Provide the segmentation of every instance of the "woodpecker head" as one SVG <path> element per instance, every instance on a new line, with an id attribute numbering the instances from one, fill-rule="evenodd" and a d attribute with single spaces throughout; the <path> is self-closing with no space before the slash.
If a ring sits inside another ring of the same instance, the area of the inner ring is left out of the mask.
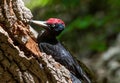
<path id="1" fill-rule="evenodd" d="M 37 21 L 33 20 L 29 21 L 40 26 L 52 34 L 57 35 L 58 35 L 64 30 L 65 26 L 64 22 L 62 20 L 55 18 L 51 18 L 46 21 Z"/>

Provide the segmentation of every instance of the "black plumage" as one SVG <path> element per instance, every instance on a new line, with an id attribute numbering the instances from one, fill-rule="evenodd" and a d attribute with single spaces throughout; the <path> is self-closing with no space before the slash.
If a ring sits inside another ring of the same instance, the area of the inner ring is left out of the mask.
<path id="1" fill-rule="evenodd" d="M 49 55 L 53 55 L 51 56 L 58 62 L 63 65 L 71 72 L 71 76 L 73 81 L 73 83 L 91 83 L 90 79 L 87 76 L 78 63 L 72 56 L 69 51 L 64 48 L 64 46 L 55 38 L 64 30 L 65 26 L 63 23 L 64 22 L 53 22 L 52 24 L 52 21 L 54 21 L 54 17 L 51 22 L 50 20 L 45 22 L 46 23 L 42 22 L 47 25 L 45 26 L 38 24 L 40 23 L 36 23 L 36 24 L 40 25 L 40 26 L 45 28 L 46 30 L 41 33 L 40 32 L 37 38 L 38 44 L 41 51 L 44 52 Z M 36 22 L 32 21 L 34 23 Z"/>

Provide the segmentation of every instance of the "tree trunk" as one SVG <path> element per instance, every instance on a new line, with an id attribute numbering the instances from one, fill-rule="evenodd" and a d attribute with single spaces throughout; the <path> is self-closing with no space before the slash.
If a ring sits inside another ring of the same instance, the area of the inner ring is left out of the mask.
<path id="1" fill-rule="evenodd" d="M 28 23 L 27 24 L 27 20 L 32 18 L 32 14 L 31 14 L 30 10 L 25 7 L 23 2 L 21 1 L 23 0 L 1 0 L 0 3 L 0 83 L 7 83 L 5 82 L 14 83 L 71 83 L 70 74 L 70 72 L 64 67 L 55 61 L 52 57 L 40 52 L 38 46 L 36 42 L 35 34 L 33 32 L 35 31 L 30 31 L 31 29 Z"/>

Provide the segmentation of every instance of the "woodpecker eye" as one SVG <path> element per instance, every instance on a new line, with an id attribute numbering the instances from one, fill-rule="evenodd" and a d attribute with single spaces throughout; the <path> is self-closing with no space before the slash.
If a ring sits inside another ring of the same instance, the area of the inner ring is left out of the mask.
<path id="1" fill-rule="evenodd" d="M 47 24 L 49 29 L 49 30 L 54 31 L 60 31 L 64 30 L 64 25 L 63 24 L 59 24 L 56 23 L 52 24 Z"/>
<path id="2" fill-rule="evenodd" d="M 48 24 L 49 27 L 54 28 L 56 25 L 57 24 Z"/>
<path id="3" fill-rule="evenodd" d="M 55 27 L 55 24 L 52 24 L 51 27 Z"/>

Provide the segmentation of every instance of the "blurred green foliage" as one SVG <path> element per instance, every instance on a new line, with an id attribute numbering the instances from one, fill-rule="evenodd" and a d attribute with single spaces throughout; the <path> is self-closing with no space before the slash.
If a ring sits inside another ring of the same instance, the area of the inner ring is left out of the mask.
<path id="1" fill-rule="evenodd" d="M 31 10 L 34 9 L 34 8 L 39 6 L 40 7 L 46 6 L 46 5 L 50 4 L 52 0 L 28 0 L 26 1 L 24 0 L 26 4 L 26 6 L 30 8 Z"/>
<path id="2" fill-rule="evenodd" d="M 88 57 L 97 53 L 99 53 L 103 52 L 111 45 L 115 42 L 115 39 L 120 30 L 120 0 L 79 0 L 27 0 L 26 2 L 26 6 L 31 9 L 32 13 L 33 13 L 34 17 L 33 19 L 40 20 L 45 20 L 51 17 L 55 17 L 60 18 L 64 20 L 66 24 L 66 28 L 63 32 L 58 38 L 62 41 L 64 41 L 65 45 L 75 54 L 80 56 L 88 56 Z"/>

